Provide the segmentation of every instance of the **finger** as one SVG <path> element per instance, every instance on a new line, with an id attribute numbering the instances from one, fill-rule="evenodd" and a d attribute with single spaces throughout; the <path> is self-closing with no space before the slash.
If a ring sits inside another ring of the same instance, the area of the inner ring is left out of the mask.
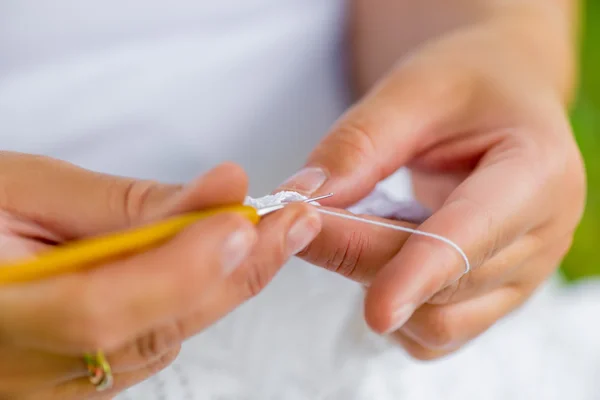
<path id="1" fill-rule="evenodd" d="M 122 372 L 134 370 L 153 362 L 170 349 L 209 326 L 226 315 L 243 302 L 261 292 L 288 259 L 317 235 L 320 227 L 320 216 L 311 206 L 304 204 L 293 204 L 278 212 L 263 219 L 258 227 L 258 240 L 247 260 L 226 280 L 216 283 L 210 290 L 199 292 L 197 305 L 193 312 L 155 328 L 111 355 L 109 359 L 115 371 Z"/>
<path id="2" fill-rule="evenodd" d="M 466 82 L 472 78 L 461 68 L 445 68 L 444 63 L 424 58 L 414 57 L 407 61 L 343 116 L 310 155 L 304 169 L 285 182 L 280 189 L 299 191 L 307 195 L 316 195 L 334 192 L 334 197 L 324 200 L 322 204 L 343 208 L 355 203 L 371 192 L 377 183 L 406 164 L 415 156 L 431 145 L 434 132 L 438 141 L 450 131 L 459 131 L 466 120 L 461 116 L 470 109 L 467 105 L 473 101 L 473 86 Z"/>
<path id="3" fill-rule="evenodd" d="M 0 197 L 0 209 L 14 215 L 36 223 L 64 239 L 68 239 L 120 229 L 138 223 L 151 215 L 164 209 L 164 204 L 180 191 L 182 185 L 161 184 L 154 182 L 120 177 L 98 173 L 80 168 L 72 164 L 51 158 L 8 152 L 0 152 L 0 170 L 4 172 L 0 176 L 0 186 L 2 190 Z M 232 201 L 237 202 L 243 200 L 247 181 L 243 172 L 237 167 L 228 164 L 214 169 L 194 183 L 187 192 L 188 198 L 187 208 L 191 199 L 198 202 L 195 206 L 199 208 L 214 201 Z M 218 190 L 224 186 L 230 191 Z"/>
<path id="4" fill-rule="evenodd" d="M 47 391 L 54 387 L 83 377 L 87 377 L 88 371 L 81 357 L 65 356 L 14 347 L 2 346 L 0 350 L 0 398 L 12 398 L 18 394 L 33 392 Z M 183 339 L 176 324 L 169 324 L 154 330 L 149 334 L 144 335 L 107 356 L 108 361 L 114 374 L 119 374 L 135 372 L 155 364 L 165 357 L 179 349 Z"/>
<path id="5" fill-rule="evenodd" d="M 457 281 L 436 294 L 427 301 L 431 304 L 442 304 L 455 303 L 475 298 L 502 286 L 517 285 L 537 286 L 547 279 L 558 267 L 562 258 L 567 254 L 572 242 L 572 235 L 569 234 L 547 243 L 534 233 L 528 233 L 493 257 L 478 269 L 462 277 Z"/>
<path id="6" fill-rule="evenodd" d="M 519 149 L 508 150 L 501 145 L 501 150 L 490 154 L 480 167 L 455 190 L 442 208 L 438 211 L 421 226 L 420 230 L 442 236 L 449 239 L 463 250 L 469 259 L 470 267 L 474 270 L 498 251 L 537 226 L 545 217 L 547 199 L 540 198 L 539 194 L 544 192 L 540 186 L 547 183 L 547 179 L 541 180 L 527 157 L 523 157 Z M 374 330 L 382 332 L 398 329 L 409 317 L 414 309 L 460 277 L 466 270 L 465 261 L 457 251 L 448 245 L 431 238 L 413 235 L 409 238 L 396 257 L 380 271 L 367 294 L 365 306 L 367 320 Z M 504 189 L 508 187 L 512 188 L 508 196 Z"/>
<path id="7" fill-rule="evenodd" d="M 516 275 L 520 274 L 519 270 L 523 270 L 530 266 L 537 253 L 546 249 L 551 252 L 555 242 L 545 246 L 537 235 L 528 233 L 495 255 L 479 268 L 464 275 L 434 295 L 427 302 L 431 304 L 443 304 L 460 302 L 477 297 L 496 289 L 514 280 Z"/>
<path id="8" fill-rule="evenodd" d="M 47 389 L 57 385 L 86 375 L 87 371 L 82 360 L 72 357 L 64 356 L 9 346 L 0 346 L 0 398 L 13 398 L 15 394 L 37 390 Z"/>
<path id="9" fill-rule="evenodd" d="M 455 351 L 488 329 L 495 323 L 518 307 L 528 297 L 526 291 L 521 287 L 508 286 L 498 289 L 483 296 L 461 303 L 449 305 L 424 305 L 418 309 L 402 328 L 393 334 L 397 338 L 406 337 L 415 343 L 406 350 L 416 358 L 423 359 L 437 358 L 447 352 Z"/>
<path id="10" fill-rule="evenodd" d="M 382 266 L 388 263 L 401 248 L 410 235 L 405 232 L 395 231 L 391 229 L 336 217 L 324 214 L 321 232 L 309 245 L 298 254 L 299 257 L 310 263 L 333 271 L 362 284 L 369 285 Z M 363 215 L 359 216 L 369 220 L 384 222 L 406 227 L 415 228 L 412 224 Z M 331 210 L 346 215 L 354 215 L 349 212 L 337 209 Z"/>
<path id="11" fill-rule="evenodd" d="M 79 354 L 99 348 L 109 351 L 143 332 L 192 310 L 200 293 L 213 287 L 217 281 L 225 279 L 248 255 L 256 238 L 254 226 L 241 216 L 231 214 L 213 217 L 197 223 L 162 246 L 134 256 L 97 268 L 70 275 L 50 279 L 25 285 L 7 286 L 0 290 L 0 307 L 3 311 L 1 315 L 0 334 L 3 339 L 61 352 L 70 351 Z"/>
<path id="12" fill-rule="evenodd" d="M 184 340 L 188 338 L 181 322 L 184 319 L 174 319 L 166 323 L 154 327 L 148 332 L 144 332 L 118 349 L 108 354 L 107 359 L 111 366 L 114 373 L 122 373 L 135 371 L 154 363 L 167 354 L 180 347 Z"/>
<path id="13" fill-rule="evenodd" d="M 308 245 L 320 232 L 322 225 L 322 220 L 321 216 L 314 207 L 306 204 L 293 204 L 285 208 L 286 213 L 279 212 L 265 219 L 258 227 L 259 240 L 251 256 L 240 269 L 229 278 L 233 281 L 237 282 L 242 291 L 246 298 L 252 297 L 260 293 L 289 258 L 295 255 Z"/>
<path id="14" fill-rule="evenodd" d="M 320 227 L 320 219 L 313 207 L 303 204 L 293 204 L 261 221 L 258 227 L 258 240 L 253 249 L 251 256 L 226 280 L 216 284 L 212 291 L 202 296 L 194 312 L 176 323 L 179 328 L 183 338 L 196 334 L 223 317 L 247 300 L 259 294 L 291 256 L 311 238 L 317 235 Z"/>
<path id="15" fill-rule="evenodd" d="M 157 218 L 189 212 L 207 208 L 233 204 L 240 204 L 244 201 L 248 188 L 248 179 L 244 170 L 235 164 L 229 163 L 224 163 L 210 170 L 189 184 L 165 203 L 159 203 L 159 208 L 153 212 L 145 211 L 147 218 Z"/>
<path id="16" fill-rule="evenodd" d="M 393 337 L 397 339 L 407 350 L 412 355 L 420 359 L 434 359 L 455 351 L 471 340 L 483 333 L 493 324 L 521 305 L 541 283 L 545 281 L 556 269 L 560 260 L 569 248 L 571 241 L 567 238 L 562 238 L 555 242 L 543 247 L 520 268 L 516 268 L 507 278 L 504 285 L 479 296 L 458 303 L 442 304 L 426 304 L 418 309 L 402 328 L 393 333 Z M 484 265 L 482 269 L 488 266 Z"/>
<path id="17" fill-rule="evenodd" d="M 80 378 L 73 381 L 62 384 L 45 391 L 32 393 L 19 397 L 19 399 L 26 400 L 42 399 L 53 400 L 77 400 L 84 399 L 97 400 L 111 398 L 131 387 L 158 373 L 170 365 L 176 358 L 179 353 L 179 348 L 172 350 L 164 355 L 154 362 L 134 371 L 114 374 L 114 386 L 109 391 L 98 392 L 94 386 L 89 382 L 88 378 Z"/>

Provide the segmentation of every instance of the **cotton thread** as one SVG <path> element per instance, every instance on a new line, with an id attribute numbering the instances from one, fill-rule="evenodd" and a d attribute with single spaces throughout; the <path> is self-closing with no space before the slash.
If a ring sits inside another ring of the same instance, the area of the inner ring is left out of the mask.
<path id="1" fill-rule="evenodd" d="M 432 238 L 440 241 L 450 246 L 457 251 L 462 258 L 465 264 L 465 269 L 464 274 L 470 273 L 471 267 L 468 257 L 465 252 L 453 241 L 443 236 L 410 228 L 399 226 L 393 224 L 370 220 L 356 216 L 334 212 L 317 207 L 318 212 L 329 215 L 341 218 L 365 223 L 395 230 Z"/>

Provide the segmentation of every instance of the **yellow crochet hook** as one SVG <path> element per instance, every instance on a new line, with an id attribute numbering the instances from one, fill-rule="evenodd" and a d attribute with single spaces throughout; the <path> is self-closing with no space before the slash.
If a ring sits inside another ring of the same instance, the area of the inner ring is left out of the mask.
<path id="1" fill-rule="evenodd" d="M 104 236 L 74 241 L 39 254 L 31 258 L 0 266 L 0 284 L 19 283 L 45 278 L 60 274 L 73 272 L 127 253 L 133 253 L 162 243 L 193 223 L 208 217 L 222 213 L 231 212 L 240 214 L 247 218 L 253 223 L 257 223 L 260 218 L 257 209 L 247 206 L 231 206 L 184 214 L 159 222 Z"/>
<path id="2" fill-rule="evenodd" d="M 104 236 L 85 239 L 60 245 L 55 248 L 27 259 L 14 262 L 0 266 L 0 285 L 7 284 L 21 283 L 67 273 L 90 267 L 122 255 L 135 253 L 161 244 L 192 224 L 205 218 L 224 213 L 236 213 L 243 216 L 256 225 L 263 216 L 286 207 L 285 203 L 259 209 L 250 206 L 242 205 L 227 206 L 184 214 L 151 224 Z M 331 196 L 327 195 L 305 200 L 305 202 L 310 202 Z"/>

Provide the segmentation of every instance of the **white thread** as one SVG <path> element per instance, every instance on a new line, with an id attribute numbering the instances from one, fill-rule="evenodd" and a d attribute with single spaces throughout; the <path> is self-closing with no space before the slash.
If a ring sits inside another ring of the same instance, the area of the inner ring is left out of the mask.
<path id="1" fill-rule="evenodd" d="M 465 263 L 465 269 L 464 274 L 470 272 L 471 268 L 469 260 L 465 252 L 455 243 L 449 239 L 443 236 L 414 229 L 383 222 L 370 220 L 356 216 L 339 213 L 327 210 L 317 207 L 318 211 L 324 214 L 335 216 L 346 219 L 366 223 L 391 229 L 428 237 L 441 241 L 455 249 L 463 259 Z"/>
<path id="2" fill-rule="evenodd" d="M 450 246 L 457 251 L 462 258 L 465 264 L 465 274 L 471 271 L 470 263 L 466 254 L 458 245 L 449 239 L 443 236 L 414 229 L 377 221 L 370 220 L 353 215 L 343 214 L 327 210 L 317 207 L 318 211 L 324 214 L 365 223 L 395 230 L 432 238 L 442 242 Z M 303 201 L 308 198 L 296 192 L 288 191 L 283 191 L 275 194 L 262 197 L 257 199 L 249 197 L 246 198 L 245 204 L 259 208 L 266 207 L 285 202 Z M 319 203 L 313 201 L 312 205 L 319 206 Z"/>

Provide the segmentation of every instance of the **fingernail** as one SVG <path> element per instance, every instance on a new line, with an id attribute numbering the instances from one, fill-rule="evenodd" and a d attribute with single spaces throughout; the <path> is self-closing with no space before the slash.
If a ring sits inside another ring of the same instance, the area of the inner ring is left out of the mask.
<path id="1" fill-rule="evenodd" d="M 315 211 L 311 210 L 308 214 L 300 218 L 292 227 L 288 232 L 286 245 L 289 256 L 295 255 L 308 246 L 312 240 L 316 237 L 320 229 L 320 215 Z"/>
<path id="2" fill-rule="evenodd" d="M 283 183 L 282 186 L 288 189 L 296 191 L 306 195 L 311 195 L 323 186 L 327 179 L 327 175 L 322 168 L 309 167 L 301 170 Z"/>
<path id="3" fill-rule="evenodd" d="M 222 265 L 223 271 L 225 275 L 229 275 L 242 264 L 242 263 L 249 255 L 254 242 L 254 237 L 253 233 L 250 229 L 244 228 L 245 229 L 240 229 L 231 234 L 226 240 L 223 248 Z"/>
<path id="4" fill-rule="evenodd" d="M 416 309 L 416 306 L 412 304 L 405 304 L 396 309 L 392 316 L 392 323 L 389 329 L 384 333 L 391 333 L 401 328 L 408 320 L 412 315 Z"/>

